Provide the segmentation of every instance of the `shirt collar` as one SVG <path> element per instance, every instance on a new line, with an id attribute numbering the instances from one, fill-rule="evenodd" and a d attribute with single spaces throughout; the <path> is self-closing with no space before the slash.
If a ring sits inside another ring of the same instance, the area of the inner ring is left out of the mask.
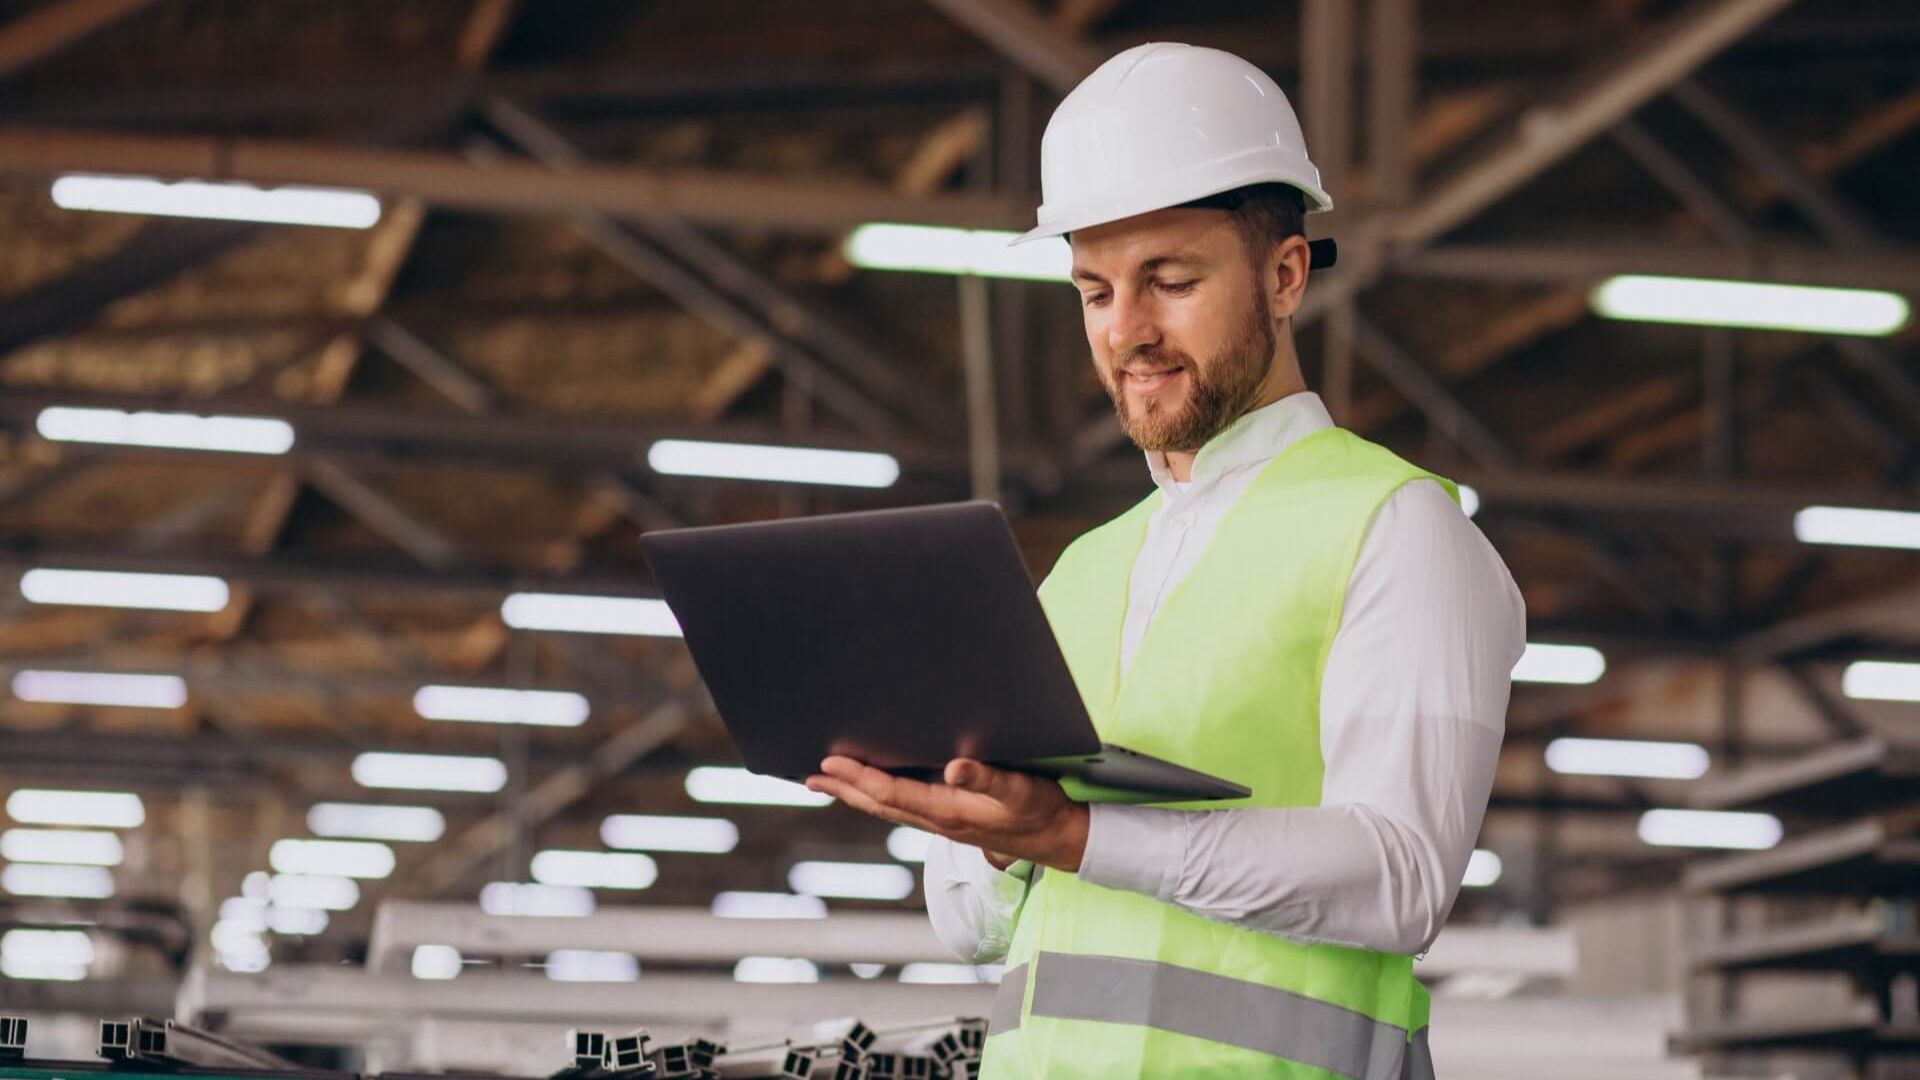
<path id="1" fill-rule="evenodd" d="M 1241 416 L 1202 447 L 1195 459 L 1190 478 L 1195 487 L 1202 487 L 1243 468 L 1264 464 L 1292 444 L 1313 433 L 1335 425 L 1318 394 L 1302 390 Z M 1151 477 L 1166 499 L 1181 497 L 1163 451 L 1144 452 Z"/>

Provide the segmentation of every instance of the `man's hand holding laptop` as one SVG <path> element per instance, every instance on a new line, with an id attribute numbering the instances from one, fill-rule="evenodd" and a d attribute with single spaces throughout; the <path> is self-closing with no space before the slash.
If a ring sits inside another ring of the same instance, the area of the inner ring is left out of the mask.
<path id="1" fill-rule="evenodd" d="M 1086 805 L 1069 800 L 1057 781 L 1025 773 L 998 769 L 970 759 L 954 759 L 945 766 L 942 783 L 934 784 L 899 777 L 837 754 L 821 761 L 821 772 L 808 777 L 806 786 L 874 817 L 932 832 L 981 849 L 990 863 L 1002 871 L 1019 859 L 1073 873 L 1079 868 L 1086 845 L 1090 812 Z"/>

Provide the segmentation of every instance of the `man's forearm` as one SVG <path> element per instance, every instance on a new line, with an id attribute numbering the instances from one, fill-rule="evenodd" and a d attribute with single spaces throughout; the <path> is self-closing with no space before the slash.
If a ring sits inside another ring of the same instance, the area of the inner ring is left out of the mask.
<path id="1" fill-rule="evenodd" d="M 1143 893 L 1210 919 L 1295 939 L 1410 954 L 1422 951 L 1436 935 L 1452 903 L 1460 876 L 1433 844 L 1389 817 L 1362 805 L 1319 808 L 1188 811 L 1126 806 L 1095 807 L 1081 880 Z"/>

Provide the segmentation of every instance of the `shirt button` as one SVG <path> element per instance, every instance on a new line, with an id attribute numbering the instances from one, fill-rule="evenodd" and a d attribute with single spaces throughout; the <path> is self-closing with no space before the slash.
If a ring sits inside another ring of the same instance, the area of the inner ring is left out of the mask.
<path id="1" fill-rule="evenodd" d="M 1172 518 L 1171 523 L 1176 530 L 1185 530 L 1190 526 L 1191 522 L 1189 518 L 1184 516 Z"/>

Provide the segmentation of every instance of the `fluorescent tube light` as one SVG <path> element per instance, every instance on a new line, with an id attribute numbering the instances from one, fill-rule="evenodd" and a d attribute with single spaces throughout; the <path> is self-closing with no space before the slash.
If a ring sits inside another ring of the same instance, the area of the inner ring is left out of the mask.
<path id="1" fill-rule="evenodd" d="M 0 834 L 0 856 L 12 862 L 99 866 L 108 867 L 120 865 L 124 857 L 123 846 L 117 834 L 109 832 L 15 828 Z"/>
<path id="2" fill-rule="evenodd" d="M 414 695 L 413 704 L 417 713 L 428 720 L 564 727 L 577 727 L 584 723 L 590 712 L 589 702 L 584 696 L 571 692 L 432 685 L 420 688 Z"/>
<path id="3" fill-rule="evenodd" d="M 715 917 L 750 919 L 823 919 L 827 917 L 826 904 L 817 896 L 766 892 L 726 891 L 716 895 L 711 906 L 711 912 Z"/>
<path id="4" fill-rule="evenodd" d="M 80 965 L 16 960 L 9 957 L 0 957 L 0 974 L 9 979 L 20 980 L 78 982 L 87 978 L 87 967 Z"/>
<path id="5" fill-rule="evenodd" d="M 252 945 L 225 951 L 215 950 L 215 958 L 219 965 L 226 970 L 242 974 L 254 974 L 265 971 L 270 965 L 271 957 L 268 949 L 263 940 Z"/>
<path id="6" fill-rule="evenodd" d="M 697 802 L 815 807 L 828 805 L 833 801 L 830 796 L 809 790 L 802 784 L 733 767 L 699 766 L 689 771 L 685 784 L 687 794 Z"/>
<path id="7" fill-rule="evenodd" d="M 1754 850 L 1762 850 L 1774 847 L 1782 837 L 1781 821 L 1769 814 L 1745 812 L 1657 809 L 1645 812 L 1639 821 L 1638 834 L 1643 841 L 1651 845 Z"/>
<path id="8" fill-rule="evenodd" d="M 1801 542 L 1920 550 L 1920 513 L 1834 506 L 1811 506 L 1796 512 L 1794 519 L 1795 536 Z"/>
<path id="9" fill-rule="evenodd" d="M 52 184 L 51 195 L 56 205 L 64 209 L 360 229 L 371 228 L 381 217 L 381 203 L 371 194 L 358 190 L 290 185 L 266 190 L 248 183 L 187 180 L 169 182 L 145 177 L 84 174 L 61 176 Z"/>
<path id="10" fill-rule="evenodd" d="M 0 939 L 0 973 L 11 979 L 50 981 L 79 981 L 84 979 L 95 955 L 94 943 L 83 930 L 21 929 L 8 930 Z"/>
<path id="11" fill-rule="evenodd" d="M 416 979 L 436 981 L 452 980 L 459 975 L 464 965 L 462 956 L 455 947 L 439 944 L 423 944 L 415 947 L 411 960 L 411 973 Z"/>
<path id="12" fill-rule="evenodd" d="M 22 788 L 12 792 L 7 799 L 6 808 L 9 818 L 21 823 L 112 828 L 132 828 L 141 825 L 145 819 L 143 804 L 139 796 L 130 793 Z"/>
<path id="13" fill-rule="evenodd" d="M 13 895 L 91 899 L 104 899 L 114 895 L 114 883 L 109 871 L 101 867 L 14 863 L 0 870 L 0 888 Z"/>
<path id="14" fill-rule="evenodd" d="M 1897 294 L 1875 290 L 1832 288 L 1709 279 L 1624 275 L 1604 281 L 1589 297 L 1593 311 L 1603 317 L 1621 320 L 1863 336 L 1887 336 L 1903 328 L 1911 313 L 1907 301 Z"/>
<path id="15" fill-rule="evenodd" d="M 654 860 L 644 854 L 565 850 L 546 850 L 535 855 L 531 864 L 531 875 L 540 884 L 597 888 L 638 890 L 648 888 L 658 879 L 658 868 Z"/>
<path id="16" fill-rule="evenodd" d="M 360 896 L 359 887 L 353 879 L 339 876 L 276 874 L 269 881 L 269 894 L 274 905 L 335 911 L 349 910 L 357 904 Z"/>
<path id="17" fill-rule="evenodd" d="M 1511 674 L 1512 681 L 1569 684 L 1591 684 L 1604 674 L 1606 667 L 1604 656 L 1597 650 L 1587 646 L 1546 644 L 1529 642 Z"/>
<path id="18" fill-rule="evenodd" d="M 1871 700 L 1920 701 L 1920 663 L 1909 663 L 1874 661 L 1857 661 L 1849 664 L 1842 674 L 1842 692 L 1849 698 Z"/>
<path id="19" fill-rule="evenodd" d="M 91 964 L 95 956 L 94 946 L 89 935 L 80 930 L 36 929 L 21 928 L 8 930 L 0 938 L 0 957 L 34 963 L 66 964 L 84 966 Z"/>
<path id="20" fill-rule="evenodd" d="M 639 961 L 632 954 L 614 951 L 578 949 L 559 949 L 548 954 L 545 965 L 547 979 L 559 982 L 619 983 L 638 981 L 640 974 Z"/>
<path id="21" fill-rule="evenodd" d="M 929 985 L 963 985 L 996 984 L 1001 981 L 1004 969 L 1002 965 L 975 965 L 939 962 L 912 962 L 903 966 L 897 981 L 906 984 Z"/>
<path id="22" fill-rule="evenodd" d="M 788 881 L 790 887 L 798 894 L 828 897 L 887 900 L 902 900 L 912 893 L 915 883 L 914 872 L 900 865 L 821 861 L 804 861 L 795 864 L 790 871 Z"/>
<path id="23" fill-rule="evenodd" d="M 902 862 L 922 863 L 926 860 L 928 849 L 933 839 L 933 834 L 908 826 L 896 826 L 889 834 L 887 841 L 887 849 L 890 856 Z"/>
<path id="24" fill-rule="evenodd" d="M 315 908 L 288 907 L 275 905 L 265 909 L 265 926 L 275 934 L 295 936 L 313 936 L 324 932 L 329 923 L 329 917 L 325 911 Z"/>
<path id="25" fill-rule="evenodd" d="M 730 853 L 739 843 L 739 830 L 733 822 L 722 819 L 670 816 L 636 815 L 613 815 L 604 820 L 600 831 L 601 839 L 609 848 L 718 854 Z"/>
<path id="26" fill-rule="evenodd" d="M 502 603 L 501 616 L 506 625 L 516 629 L 669 637 L 683 637 L 678 621 L 664 600 L 655 599 L 542 593 L 513 593 Z"/>
<path id="27" fill-rule="evenodd" d="M 361 839 L 406 842 L 433 842 L 444 834 L 445 822 L 441 812 L 431 807 L 341 803 L 319 803 L 310 808 L 307 815 L 308 829 L 318 836 L 340 839 Z"/>
<path id="28" fill-rule="evenodd" d="M 854 229 L 843 244 L 843 255 L 852 265 L 866 269 L 936 273 L 1031 280 L 1070 282 L 1072 253 L 1066 244 L 1033 244 L 1010 248 L 1008 244 L 1020 234 L 1003 231 L 869 222 Z"/>
<path id="29" fill-rule="evenodd" d="M 508 772 L 504 763 L 492 757 L 380 752 L 367 752 L 356 756 L 351 767 L 352 778 L 362 786 L 373 788 L 492 793 L 501 790 L 507 782 Z"/>
<path id="30" fill-rule="evenodd" d="M 1503 869 L 1503 861 L 1497 853 L 1484 849 L 1474 849 L 1470 855 L 1469 862 L 1463 876 L 1462 885 L 1466 887 L 1485 887 L 1493 885 L 1500 879 Z"/>
<path id="31" fill-rule="evenodd" d="M 511 882 L 492 882 L 483 887 L 480 894 L 480 907 L 488 915 L 514 917 L 584 917 L 592 915 L 596 907 L 595 897 L 590 890 L 583 887 Z"/>
<path id="32" fill-rule="evenodd" d="M 276 873 L 284 874 L 381 879 L 391 876 L 396 860 L 392 849 L 383 843 L 371 841 L 282 839 L 274 842 L 269 852 L 269 864 Z"/>
<path id="33" fill-rule="evenodd" d="M 243 898 L 265 903 L 271 899 L 271 887 L 272 875 L 264 871 L 250 871 L 243 877 L 241 894 Z"/>
<path id="34" fill-rule="evenodd" d="M 218 910 L 218 922 L 249 926 L 257 930 L 264 930 L 267 926 L 266 914 L 270 906 L 266 901 L 241 896 L 228 898 L 222 902 Z"/>
<path id="35" fill-rule="evenodd" d="M 1457 490 L 1459 497 L 1459 504 L 1464 514 L 1470 518 L 1475 516 L 1481 504 L 1480 496 L 1475 488 L 1466 484 L 1457 484 Z"/>
<path id="36" fill-rule="evenodd" d="M 809 960 L 798 958 L 759 957 L 743 957 L 734 967 L 733 978 L 737 983 L 790 984 L 816 983 L 820 980 L 817 966 Z"/>
<path id="37" fill-rule="evenodd" d="M 1711 761 L 1705 748 L 1691 743 L 1577 738 L 1553 739 L 1546 748 L 1545 759 L 1549 768 L 1556 773 L 1670 779 L 1695 779 L 1705 774 Z"/>
<path id="38" fill-rule="evenodd" d="M 650 467 L 663 474 L 873 488 L 891 487 L 901 473 L 897 460 L 885 453 L 662 439 L 651 446 L 647 454 Z"/>
<path id="39" fill-rule="evenodd" d="M 119 707 L 174 709 L 185 704 L 188 696 L 186 682 L 178 676 L 111 673 L 23 670 L 15 673 L 11 683 L 14 696 L 22 701 Z"/>
<path id="40" fill-rule="evenodd" d="M 23 573 L 20 583 L 21 596 L 33 603 L 200 612 L 216 612 L 226 608 L 230 593 L 225 580 L 210 576 L 93 571 L 39 568 Z"/>
<path id="41" fill-rule="evenodd" d="M 112 409 L 51 406 L 40 411 L 35 428 L 42 438 L 57 441 L 270 455 L 286 454 L 295 442 L 293 426 L 280 419 L 151 411 L 128 412 Z"/>
<path id="42" fill-rule="evenodd" d="M 265 949 L 266 945 L 262 933 L 264 926 L 256 926 L 249 923 L 221 920 L 215 922 L 210 931 L 210 940 L 217 953 L 238 954 L 250 953 Z"/>

